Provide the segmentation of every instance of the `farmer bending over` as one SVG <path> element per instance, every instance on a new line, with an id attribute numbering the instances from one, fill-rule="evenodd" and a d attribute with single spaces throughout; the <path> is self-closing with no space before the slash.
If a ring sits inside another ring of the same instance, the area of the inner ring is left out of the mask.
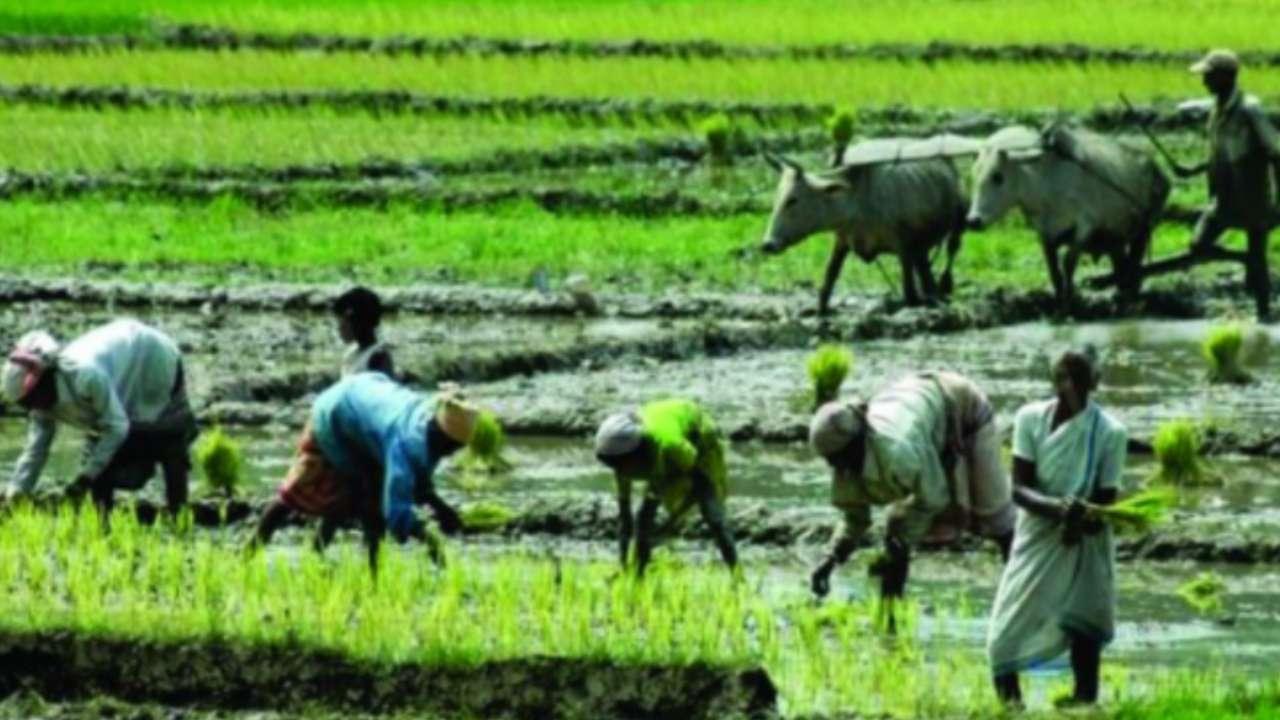
<path id="1" fill-rule="evenodd" d="M 1056 398 L 1023 406 L 1016 416 L 1013 444 L 1014 499 L 1019 508 L 1012 552 L 999 584 L 989 628 L 988 649 L 997 695 L 1008 704 L 1021 704 L 1018 672 L 1069 651 L 1075 678 L 1074 703 L 1091 704 L 1098 698 L 1101 649 L 1114 637 L 1114 546 L 1110 528 L 1096 517 L 1096 505 L 1115 502 L 1128 445 L 1125 427 L 1090 399 L 1098 381 L 1097 359 L 1091 349 L 1063 354 L 1054 366 L 1053 380 Z"/>
<path id="2" fill-rule="evenodd" d="M 648 483 L 639 513 L 639 525 L 636 535 L 637 575 L 644 575 L 656 538 L 655 521 L 660 502 L 667 509 L 667 521 L 664 530 L 672 529 L 693 505 L 697 505 L 726 564 L 732 569 L 737 567 L 737 551 L 725 518 L 724 503 L 727 493 L 727 474 L 722 441 L 712 419 L 693 402 L 679 398 L 650 402 L 637 411 L 614 414 L 603 422 L 596 435 L 595 449 L 597 458 L 614 471 L 618 490 L 620 558 L 624 568 L 628 563 L 633 524 L 631 489 L 633 480 Z"/>
<path id="3" fill-rule="evenodd" d="M 361 373 L 342 379 L 315 399 L 309 423 L 303 431 L 293 464 L 273 503 L 264 511 L 250 548 L 265 544 L 293 511 L 334 521 L 355 517 L 361 522 L 371 570 L 376 573 L 378 546 L 385 531 L 402 543 L 410 538 L 427 541 L 425 526 L 415 511 L 415 504 L 429 504 L 445 534 L 454 534 L 463 527 L 459 516 L 436 492 L 432 478 L 440 461 L 472 440 L 479 411 L 452 394 L 433 397 L 406 389 L 380 373 Z M 334 525 L 326 522 L 324 532 L 332 533 Z M 321 548 L 331 537 L 323 536 L 318 544 Z"/>
<path id="4" fill-rule="evenodd" d="M 832 467 L 832 502 L 843 514 L 843 526 L 827 558 L 811 574 L 811 590 L 820 597 L 829 591 L 829 577 L 836 566 L 846 561 L 871 524 L 872 505 L 891 505 L 885 537 L 885 555 L 871 570 L 881 576 L 881 595 L 888 599 L 902 596 L 908 575 L 910 548 L 922 540 L 951 541 L 966 529 L 995 540 L 1007 557 L 1014 517 L 1009 480 L 1002 467 L 993 411 L 984 393 L 969 379 L 949 371 L 911 375 L 894 383 L 864 402 L 856 398 L 827 403 L 817 410 L 810 427 L 810 444 Z"/>
<path id="5" fill-rule="evenodd" d="M 332 309 L 337 322 L 338 336 L 349 347 L 344 355 L 341 368 L 343 377 L 369 371 L 380 372 L 394 379 L 395 373 L 389 346 L 378 340 L 377 331 L 382 319 L 383 309 L 380 297 L 374 292 L 364 287 L 355 287 L 339 296 L 333 303 Z"/>
<path id="6" fill-rule="evenodd" d="M 115 489 L 139 490 L 161 467 L 169 512 L 177 511 L 187 500 L 190 466 L 189 447 L 197 435 L 197 427 L 187 394 L 180 351 L 170 337 L 138 321 L 125 319 L 91 330 L 63 348 L 46 331 L 31 332 L 21 338 L 5 363 L 2 380 L 5 397 L 30 412 L 28 439 L 16 466 L 6 495 L 9 499 L 32 492 L 46 463 L 58 424 L 64 422 L 87 432 L 83 466 L 67 493 L 78 496 L 88 491 L 101 509 L 110 510 Z"/>

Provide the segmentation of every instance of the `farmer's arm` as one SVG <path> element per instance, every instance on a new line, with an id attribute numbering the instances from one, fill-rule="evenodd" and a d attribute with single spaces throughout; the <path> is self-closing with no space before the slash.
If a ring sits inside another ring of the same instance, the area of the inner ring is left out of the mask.
<path id="1" fill-rule="evenodd" d="M 11 481 L 6 493 L 7 500 L 27 494 L 33 490 L 46 463 L 51 445 L 56 433 L 56 423 L 50 418 L 42 414 L 33 414 L 29 420 L 26 444 L 15 465 Z"/>
<path id="2" fill-rule="evenodd" d="M 650 559 L 654 540 L 656 516 L 660 500 L 647 493 L 642 502 L 639 514 L 638 530 L 636 539 L 637 551 L 637 575 L 643 575 Z"/>
<path id="3" fill-rule="evenodd" d="M 633 532 L 633 517 L 631 495 L 632 481 L 615 472 L 619 518 L 618 537 L 619 561 L 624 567 L 627 563 L 629 550 Z"/>
<path id="4" fill-rule="evenodd" d="M 407 457 L 403 447 L 398 443 L 393 443 L 386 454 L 384 461 L 385 472 L 382 487 L 381 508 L 387 531 L 399 542 L 404 542 L 411 538 L 425 538 L 425 529 L 415 510 L 413 498 L 416 475 L 413 466 Z M 421 491 L 425 495 L 434 495 L 434 488 L 429 487 Z"/>
<path id="5" fill-rule="evenodd" d="M 76 396 L 91 414 L 93 418 L 93 430 L 99 437 L 92 446 L 80 472 L 81 477 L 90 480 L 95 479 L 104 471 L 128 436 L 130 422 L 110 380 L 104 373 L 96 370 L 88 370 L 80 373 L 72 379 Z"/>
<path id="6" fill-rule="evenodd" d="M 1100 454 L 1096 488 L 1089 498 L 1089 504 L 1094 507 L 1114 504 L 1118 497 L 1124 465 L 1126 460 L 1128 443 L 1127 434 L 1123 432 L 1112 432 L 1107 439 Z M 1086 514 L 1083 526 L 1084 533 L 1092 535 L 1098 533 L 1105 527 L 1104 521 L 1091 508 Z"/>
<path id="7" fill-rule="evenodd" d="M 713 482 L 705 470 L 699 466 L 693 470 L 693 492 L 701 514 L 725 563 L 731 568 L 736 567 L 738 561 L 736 547 L 726 520 L 724 506 L 717 494 Z"/>
<path id="8" fill-rule="evenodd" d="M 842 520 L 841 529 L 834 542 L 828 555 L 833 565 L 839 565 L 845 563 L 851 554 L 858 546 L 872 522 L 870 505 L 864 502 L 841 506 Z"/>

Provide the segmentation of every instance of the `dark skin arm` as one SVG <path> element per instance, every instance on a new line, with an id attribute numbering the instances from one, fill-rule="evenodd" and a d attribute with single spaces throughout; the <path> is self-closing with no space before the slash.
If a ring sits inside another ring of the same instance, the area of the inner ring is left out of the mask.
<path id="1" fill-rule="evenodd" d="M 646 496 L 643 501 L 639 513 L 638 533 L 636 537 L 637 559 L 637 576 L 643 576 L 652 554 L 656 515 L 659 507 L 659 501 L 655 498 Z"/>
<path id="2" fill-rule="evenodd" d="M 619 514 L 619 534 L 618 538 L 619 562 L 624 568 L 627 564 L 634 524 L 631 497 L 631 481 L 615 473 Z"/>
<path id="3" fill-rule="evenodd" d="M 1036 467 L 1033 462 L 1015 456 L 1013 467 L 1013 499 L 1016 504 L 1029 512 L 1056 521 L 1078 523 L 1078 527 L 1068 529 L 1068 536 L 1077 536 L 1081 532 L 1092 535 L 1102 530 L 1105 524 L 1089 512 L 1089 505 L 1109 505 L 1115 502 L 1118 492 L 1111 488 L 1099 489 L 1090 496 L 1086 503 L 1076 499 L 1066 499 L 1046 495 L 1037 490 Z"/>

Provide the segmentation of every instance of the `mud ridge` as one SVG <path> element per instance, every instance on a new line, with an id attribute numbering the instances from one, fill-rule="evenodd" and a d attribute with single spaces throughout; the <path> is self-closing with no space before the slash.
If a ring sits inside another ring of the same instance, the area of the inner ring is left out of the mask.
<path id="1" fill-rule="evenodd" d="M 639 38 L 613 41 L 556 40 L 465 36 L 446 37 L 362 36 L 334 34 L 248 32 L 202 24 L 183 24 L 160 28 L 148 34 L 122 34 L 87 36 L 0 36 L 0 53 L 17 54 L 131 51 L 162 48 L 179 50 L 350 53 L 441 57 L 455 55 L 525 57 L 638 58 L 757 60 L 810 60 L 873 59 L 906 62 L 970 61 L 975 62 L 1052 62 L 1130 64 L 1189 64 L 1203 55 L 1203 50 L 1166 50 L 1138 47 L 1099 47 L 1076 43 L 1031 43 L 977 44 L 943 41 L 924 43 L 837 43 L 806 45 L 741 45 L 706 39 L 664 41 Z M 1256 50 L 1242 52 L 1242 59 L 1250 66 L 1280 66 L 1280 53 Z"/>
<path id="2" fill-rule="evenodd" d="M 216 92 L 121 86 L 55 86 L 34 84 L 0 85 L 0 103 L 80 109 L 263 109 L 280 110 L 322 108 L 335 112 L 356 112 L 423 115 L 484 116 L 515 120 L 535 116 L 554 115 L 585 122 L 692 127 L 709 115 L 721 113 L 766 127 L 820 124 L 838 108 L 832 104 L 730 102 L 726 101 L 669 101 L 650 99 L 527 97 L 472 97 L 428 95 L 402 91 L 361 91 L 353 90 Z M 1002 126 L 1017 123 L 1039 125 L 1065 116 L 1055 109 L 991 112 L 964 109 L 932 110 L 899 105 L 861 108 L 854 113 L 856 130 L 862 134 L 928 134 L 936 132 L 989 133 Z M 1176 107 L 1172 101 L 1126 108 L 1116 105 L 1104 105 L 1064 115 L 1101 132 L 1136 131 L 1144 125 L 1157 132 L 1200 131 L 1204 127 L 1206 109 Z M 1280 111 L 1271 112 L 1272 122 L 1280 122 Z"/>
<path id="3" fill-rule="evenodd" d="M 769 200 L 752 198 L 708 199 L 675 191 L 660 193 L 616 193 L 579 190 L 567 187 L 529 187 L 524 185 L 481 191 L 450 191 L 436 182 L 415 182 L 360 180 L 309 184 L 243 181 L 154 179 L 126 174 L 92 175 L 9 172 L 0 176 L 0 199 L 22 198 L 61 201 L 85 197 L 140 198 L 182 203 L 206 203 L 229 196 L 265 212 L 282 213 L 320 207 L 385 208 L 394 204 L 447 211 L 492 207 L 518 202 L 529 202 L 551 213 L 609 214 L 643 218 L 680 216 L 689 217 L 722 217 L 746 213 L 766 215 L 773 209 Z M 1200 209 L 1176 205 L 1166 208 L 1164 221 L 1191 226 L 1199 217 Z"/>
<path id="4" fill-rule="evenodd" d="M 127 700 L 239 710 L 252 708 L 301 710 L 316 706 L 363 712 L 420 711 L 451 717 L 519 718 L 761 718 L 776 717 L 777 690 L 763 669 L 728 669 L 699 664 L 677 667 L 617 664 L 605 660 L 541 657 L 486 662 L 475 666 L 431 666 L 411 663 L 379 664 L 358 661 L 335 652 L 294 645 L 249 645 L 206 639 L 182 642 L 132 639 L 63 632 L 0 632 L 0 662 L 9 670 L 0 677 L 0 695 L 23 688 L 52 699 L 78 699 L 107 695 Z"/>
<path id="5" fill-rule="evenodd" d="M 417 180 L 434 175 L 447 176 L 524 171 L 554 170 L 623 164 L 698 163 L 707 159 L 706 142 L 685 137 L 665 139 L 642 139 L 636 142 L 568 145 L 549 150 L 499 150 L 473 158 L 406 161 L 374 157 L 352 163 L 329 163 L 288 165 L 272 167 L 253 165 L 227 166 L 200 166 L 177 165 L 132 169 L 129 176 L 140 179 L 293 183 L 298 182 L 375 180 Z M 795 132 L 750 138 L 751 152 L 792 152 L 821 149 L 829 145 L 829 140 L 820 132 Z"/>

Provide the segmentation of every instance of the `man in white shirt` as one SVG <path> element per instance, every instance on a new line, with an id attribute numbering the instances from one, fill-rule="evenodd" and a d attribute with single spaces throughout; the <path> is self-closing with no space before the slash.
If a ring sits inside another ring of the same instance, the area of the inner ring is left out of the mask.
<path id="1" fill-rule="evenodd" d="M 163 470 L 168 508 L 174 512 L 186 502 L 190 468 L 189 447 L 198 432 L 187 395 L 180 352 L 171 338 L 137 321 L 125 318 L 90 331 L 63 348 L 47 333 L 38 330 L 21 337 L 5 363 L 2 375 L 4 396 L 31 413 L 26 445 L 15 466 L 6 496 L 11 499 L 32 492 L 44 467 L 59 422 L 85 430 L 88 436 L 83 465 L 69 492 L 73 494 L 91 491 L 95 502 L 106 510 L 111 507 L 114 489 L 139 489 L 154 475 L 157 464 Z"/>

